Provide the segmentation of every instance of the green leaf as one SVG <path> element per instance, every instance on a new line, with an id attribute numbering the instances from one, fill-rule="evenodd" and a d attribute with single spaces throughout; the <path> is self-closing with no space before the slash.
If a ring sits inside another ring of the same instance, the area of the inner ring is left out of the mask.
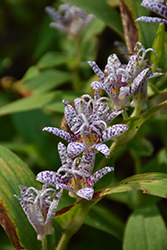
<path id="1" fill-rule="evenodd" d="M 141 174 L 132 176 L 126 179 L 111 187 L 101 191 L 96 192 L 93 197 L 92 201 L 81 200 L 75 204 L 64 208 L 58 211 L 55 218 L 58 223 L 60 224 L 63 229 L 69 232 L 69 230 L 72 234 L 76 232 L 81 226 L 84 221 L 87 214 L 93 205 L 94 205 L 104 196 L 110 194 L 117 193 L 128 192 L 136 189 L 145 191 L 144 192 L 144 193 L 162 197 L 165 198 L 167 197 L 167 174 L 161 173 L 148 173 L 146 174 Z"/>
<path id="2" fill-rule="evenodd" d="M 149 207 L 136 209 L 129 219 L 125 231 L 123 250 L 156 250 L 160 249 L 162 250 L 166 250 L 167 244 L 167 236 L 166 238 L 167 232 L 166 227 L 164 222 L 159 211 L 155 205 Z"/>
<path id="3" fill-rule="evenodd" d="M 69 0 L 64 2 L 68 2 L 81 8 L 86 10 L 88 12 L 93 14 L 103 21 L 108 25 L 115 31 L 123 38 L 124 38 L 123 30 L 120 16 L 117 11 L 108 4 L 107 3 L 105 0 L 78 0 Z"/>
<path id="4" fill-rule="evenodd" d="M 144 173 L 146 174 L 142 174 L 134 175 L 125 179 L 117 184 L 111 187 L 99 192 L 99 195 L 97 191 L 98 198 L 99 197 L 109 194 L 116 193 L 127 192 L 134 189 L 141 190 L 145 193 L 153 195 L 158 196 L 165 198 L 167 197 L 167 185 L 165 184 L 167 181 L 167 174 L 163 173 Z"/>
<path id="5" fill-rule="evenodd" d="M 121 240 L 122 240 L 123 237 L 124 225 L 122 221 L 116 217 L 114 213 L 106 208 L 98 205 L 92 207 L 88 214 L 87 214 L 86 218 L 84 222 L 85 224 L 93 227 L 100 230 L 110 234 L 116 237 Z"/>
<path id="6" fill-rule="evenodd" d="M 32 96 L 22 99 L 12 102 L 0 108 L 0 116 L 9 114 L 19 112 L 24 111 L 41 108 L 42 107 L 48 103 L 50 103 L 55 98 L 60 95 L 60 94 L 59 90 L 58 92 L 47 93 L 38 95 Z"/>
<path id="7" fill-rule="evenodd" d="M 164 40 L 165 32 L 165 28 L 164 24 L 160 23 L 158 28 L 154 42 L 152 48 L 157 52 L 157 56 L 156 57 L 154 52 L 151 52 L 151 61 L 153 64 L 156 70 L 158 69 L 156 67 L 161 60 L 163 56 L 164 52 Z"/>
<path id="8" fill-rule="evenodd" d="M 62 100 L 65 99 L 69 101 L 71 101 L 79 95 L 79 93 L 78 92 L 70 91 L 65 92 L 63 91 L 53 91 L 55 92 L 46 93 L 42 93 L 18 100 L 0 107 L 0 116 L 9 114 L 14 113 L 31 110 L 36 109 L 43 108 L 45 107 L 54 111 L 63 112 L 64 108 L 64 105 L 62 104 Z"/>
<path id="9" fill-rule="evenodd" d="M 46 69 L 41 71 L 40 71 L 38 75 L 25 81 L 23 81 L 24 87 L 29 90 L 32 90 L 33 92 L 37 92 L 39 93 L 47 91 L 57 87 L 64 83 L 65 83 L 72 80 L 72 75 L 69 73 L 55 69 Z"/>
<path id="10" fill-rule="evenodd" d="M 67 58 L 63 53 L 52 51 L 47 52 L 43 57 L 42 55 L 42 58 L 38 61 L 37 66 L 40 69 L 46 68 L 59 66 L 67 62 Z"/>
<path id="11" fill-rule="evenodd" d="M 88 202 L 87 200 L 82 200 L 73 205 L 63 208 L 56 213 L 55 219 L 66 233 L 68 234 L 66 235 L 71 235 L 71 236 L 77 232 L 82 225 L 88 212 L 91 208 L 97 201 L 98 200 L 92 200 Z"/>
<path id="12" fill-rule="evenodd" d="M 27 250 L 40 249 L 40 243 L 37 239 L 37 235 L 35 231 L 29 222 L 23 210 L 17 200 L 13 195 L 16 194 L 20 196 L 19 184 L 25 185 L 26 187 L 33 186 L 40 189 L 40 185 L 35 179 L 35 177 L 28 167 L 21 161 L 18 157 L 8 150 L 0 146 L 0 173 L 1 171 L 0 180 L 0 184 L 1 182 L 0 189 L 0 222 L 10 239 L 15 248 L 18 249 L 24 248 Z"/>

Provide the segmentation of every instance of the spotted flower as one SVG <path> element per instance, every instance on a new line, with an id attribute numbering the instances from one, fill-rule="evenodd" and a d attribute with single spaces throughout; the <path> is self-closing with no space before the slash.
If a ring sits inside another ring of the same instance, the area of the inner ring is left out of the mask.
<path id="1" fill-rule="evenodd" d="M 60 137 L 64 139 L 69 142 L 68 146 L 67 151 L 71 158 L 74 158 L 88 148 L 96 150 L 102 153 L 106 156 L 110 155 L 109 154 L 109 150 L 107 146 L 102 143 L 112 139 L 120 135 L 125 132 L 128 128 L 128 126 L 123 124 L 118 124 L 108 127 L 107 128 L 107 124 L 114 118 L 122 112 L 122 111 L 117 112 L 114 110 L 111 111 L 109 107 L 104 103 L 100 101 L 94 99 L 88 95 L 85 95 L 80 98 L 76 98 L 74 102 L 74 107 L 66 101 L 62 101 L 65 105 L 65 118 L 70 130 L 70 132 L 65 131 L 57 128 L 51 127 L 45 127 L 42 131 L 47 131 Z"/>
<path id="2" fill-rule="evenodd" d="M 156 23 L 162 23 L 167 24 L 167 2 L 163 0 L 143 0 L 142 4 L 141 5 L 163 17 L 163 18 L 158 17 L 154 17 L 142 16 L 136 19 L 136 22 L 140 21 Z"/>
<path id="3" fill-rule="evenodd" d="M 42 190 L 38 190 L 33 187 L 28 188 L 24 186 L 20 185 L 21 199 L 18 195 L 14 195 L 18 200 L 25 213 L 26 214 L 29 221 L 38 234 L 37 239 L 42 241 L 45 237 L 45 235 L 53 234 L 54 230 L 51 224 L 56 213 L 56 210 L 60 199 L 62 195 L 62 190 L 57 193 L 55 189 L 49 188 L 48 185 L 44 184 Z"/>
<path id="4" fill-rule="evenodd" d="M 88 16 L 86 11 L 68 3 L 63 3 L 65 4 L 60 5 L 58 11 L 57 11 L 52 7 L 46 7 L 46 12 L 50 15 L 54 22 L 51 23 L 50 26 L 61 30 L 73 36 L 75 36 L 79 34 L 85 26 L 86 26 L 91 22 L 94 17 L 94 15 L 90 14 Z"/>
<path id="5" fill-rule="evenodd" d="M 73 160 L 70 155 L 69 155 L 66 147 L 63 143 L 59 142 L 58 146 L 58 150 L 62 165 L 58 170 L 57 173 L 66 172 L 66 174 L 77 173 L 77 175 L 83 176 L 85 179 L 85 177 L 89 177 L 92 173 L 94 167 L 95 159 L 95 151 L 92 149 L 88 149 L 83 152 L 83 154 L 82 158 L 80 158 L 78 157 Z M 75 170 L 76 163 L 78 166 L 77 170 Z M 78 163 L 79 161 L 79 165 Z"/>
<path id="6" fill-rule="evenodd" d="M 61 143 L 59 143 L 59 152 L 63 165 L 59 168 L 57 172 L 49 171 L 44 171 L 39 173 L 36 178 L 39 181 L 48 185 L 56 187 L 56 189 L 62 188 L 67 190 L 69 191 L 69 195 L 73 197 L 79 197 L 87 200 L 91 200 L 93 196 L 94 192 L 93 185 L 105 175 L 110 172 L 114 170 L 112 167 L 105 167 L 103 168 L 91 175 L 93 169 L 94 163 L 95 155 L 93 151 L 88 151 L 80 158 L 78 157 L 73 160 L 69 157 L 65 146 Z"/>
<path id="7" fill-rule="evenodd" d="M 104 73 L 100 69 L 97 64 L 93 61 L 88 62 L 91 67 L 98 77 L 100 81 L 96 81 L 92 82 L 91 87 L 94 89 L 102 89 L 106 91 L 106 92 L 113 101 L 115 110 L 119 110 L 130 105 L 129 97 L 139 90 L 139 85 L 143 90 L 142 86 L 146 83 L 149 78 L 155 77 L 161 75 L 160 73 L 151 74 L 150 68 L 147 64 L 145 57 L 148 51 L 153 51 L 156 56 L 156 52 L 151 48 L 146 50 L 142 44 L 138 42 L 135 48 L 137 51 L 136 55 L 131 56 L 127 65 L 122 65 L 118 57 L 114 53 L 108 57 L 107 65 L 105 67 Z M 144 90 L 148 88 L 145 87 Z M 141 98 L 141 94 L 140 96 L 139 98 Z M 132 104 L 134 105 L 134 101 Z"/>

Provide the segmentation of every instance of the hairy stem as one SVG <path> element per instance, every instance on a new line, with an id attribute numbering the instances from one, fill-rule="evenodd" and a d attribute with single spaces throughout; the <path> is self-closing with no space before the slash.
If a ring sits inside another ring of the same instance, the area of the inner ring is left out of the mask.
<path id="1" fill-rule="evenodd" d="M 135 107 L 133 113 L 132 112 L 131 117 L 138 116 L 139 115 L 141 110 L 140 107 Z"/>
<path id="2" fill-rule="evenodd" d="M 126 111 L 125 110 L 122 114 L 124 120 L 128 118 L 128 115 Z"/>
<path id="3" fill-rule="evenodd" d="M 67 232 L 67 230 L 65 230 L 64 233 L 63 233 L 61 238 L 58 244 L 58 245 L 55 250 L 64 250 L 67 245 L 67 244 L 70 239 L 72 235 Z"/>
<path id="4" fill-rule="evenodd" d="M 42 241 L 42 250 L 47 250 L 47 240 L 46 235 L 45 237 Z"/>
<path id="5" fill-rule="evenodd" d="M 80 90 L 80 86 L 79 82 L 80 82 L 78 71 L 80 65 L 81 59 L 80 43 L 80 37 L 77 37 L 75 41 L 75 44 L 74 45 L 76 49 L 75 56 L 75 62 L 72 67 L 71 70 L 74 78 L 73 79 L 73 83 L 72 81 L 73 87 L 73 89 L 76 90 Z"/>

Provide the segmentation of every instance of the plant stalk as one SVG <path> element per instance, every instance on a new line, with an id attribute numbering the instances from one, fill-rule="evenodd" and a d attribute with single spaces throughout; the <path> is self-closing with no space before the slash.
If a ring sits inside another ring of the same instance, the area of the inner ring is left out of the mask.
<path id="1" fill-rule="evenodd" d="M 66 229 L 63 233 L 61 238 L 55 250 L 64 250 L 66 246 L 72 235 L 67 233 L 67 231 Z"/>
<path id="2" fill-rule="evenodd" d="M 42 241 L 42 250 L 47 250 L 47 240 L 46 235 L 45 237 Z"/>

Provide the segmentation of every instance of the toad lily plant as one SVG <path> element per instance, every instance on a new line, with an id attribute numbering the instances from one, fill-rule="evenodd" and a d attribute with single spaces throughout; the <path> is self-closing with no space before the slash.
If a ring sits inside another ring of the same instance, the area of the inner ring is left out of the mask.
<path id="1" fill-rule="evenodd" d="M 148 79 L 161 75 L 161 73 L 155 73 L 151 74 L 150 67 L 145 59 L 145 57 L 148 51 L 153 51 L 156 57 L 156 52 L 152 48 L 146 49 L 144 47 L 141 43 L 137 42 L 134 49 L 138 51 L 136 54 L 131 56 L 127 65 L 122 65 L 116 54 L 113 54 L 108 57 L 107 65 L 105 67 L 104 74 L 93 60 L 88 62 L 91 67 L 95 73 L 98 77 L 100 81 L 96 81 L 92 82 L 91 87 L 94 89 L 101 89 L 105 90 L 113 102 L 115 110 L 119 110 L 124 108 L 130 106 L 129 97 L 133 95 L 133 101 L 131 102 L 131 106 L 139 108 L 141 110 L 146 108 L 147 92 L 147 83 Z"/>
<path id="2" fill-rule="evenodd" d="M 82 30 L 93 19 L 94 15 L 87 15 L 86 11 L 65 2 L 59 7 L 58 11 L 51 7 L 47 7 L 46 11 L 53 20 L 50 26 L 61 29 L 74 39 L 70 42 L 75 50 L 69 50 L 71 54 L 66 57 L 65 53 L 61 57 L 59 65 L 59 58 L 45 56 L 52 59 L 53 67 L 62 66 L 61 70 L 53 70 L 54 74 L 62 70 L 64 66 L 71 72 L 66 75 L 76 79 L 71 81 L 69 86 L 78 85 L 93 71 L 96 75 L 89 90 L 89 94 L 83 92 L 83 88 L 76 92 L 77 88 L 74 88 L 74 101 L 63 100 L 64 114 L 61 126 L 46 124 L 43 130 L 59 137 L 66 142 L 58 142 L 58 153 L 62 164 L 54 170 L 49 168 L 38 173 L 34 182 L 39 181 L 38 185 L 43 185 L 41 190 L 37 190 L 29 180 L 20 186 L 21 197 L 15 194 L 17 200 L 13 198 L 14 202 L 19 202 L 27 217 L 33 228 L 31 228 L 35 242 L 39 245 L 33 229 L 37 232 L 37 239 L 42 241 L 42 250 L 52 249 L 61 250 L 65 249 L 70 238 L 82 226 L 89 210 L 105 195 L 126 192 L 136 188 L 150 194 L 150 186 L 158 185 L 158 192 L 154 187 L 152 193 L 164 198 L 167 192 L 162 193 L 159 174 L 154 180 L 154 175 L 141 174 L 142 157 L 150 154 L 152 148 L 145 138 L 137 139 L 128 144 L 128 149 L 134 160 L 136 174 L 127 180 L 116 183 L 121 178 L 115 178 L 116 184 L 109 187 L 105 180 L 110 178 L 115 168 L 112 156 L 119 147 L 124 147 L 136 134 L 141 125 L 163 106 L 167 105 L 167 101 L 147 111 L 147 100 L 157 94 L 167 92 L 159 91 L 157 86 L 161 86 L 165 83 L 155 81 L 155 86 L 148 80 L 162 75 L 156 62 L 159 53 L 156 47 L 146 49 L 141 42 L 137 42 L 133 53 L 128 56 L 127 64 L 123 64 L 115 53 L 109 56 L 103 71 L 99 67 L 92 56 L 84 66 L 83 51 L 88 48 L 86 44 L 93 33 L 98 33 L 101 20 L 93 21 L 89 31 L 85 40 L 81 34 Z M 167 7 L 166 1 L 144 0 L 141 5 L 159 14 L 164 18 L 140 17 L 135 21 L 160 22 L 167 23 Z M 114 236 L 118 236 L 118 239 L 122 239 L 124 224 L 115 217 L 111 225 L 117 228 L 117 221 L 120 228 Z M 63 233 L 59 243 L 54 238 L 46 235 L 52 234 L 58 223 Z M 95 218 L 102 217 L 93 224 L 100 224 L 105 216 L 103 212 L 98 212 Z M 39 72 L 45 72 L 45 67 L 47 72 L 53 72 L 49 68 L 48 63 Z M 81 52 L 77 58 L 71 58 L 75 51 Z M 139 209 L 139 202 L 130 207 Z M 113 233 L 114 229 L 108 230 L 108 223 L 105 232 Z M 122 157 L 124 151 L 120 150 L 117 155 Z M 78 1 L 79 5 L 84 5 L 84 1 Z M 102 5 L 106 1 L 96 1 Z M 110 18 L 107 14 L 103 21 Z M 128 228 L 127 232 L 136 232 Z M 98 7 L 96 11 L 104 12 Z M 62 208 L 56 213 L 58 206 Z M 67 43 L 62 43 L 64 49 Z M 125 244 L 125 249 L 131 249 Z M 157 244 L 157 249 L 163 248 Z M 90 39 L 94 48 L 94 41 Z M 69 206 L 63 208 L 64 203 Z M 141 26 L 148 25 L 142 22 Z M 80 93 L 78 98 L 75 93 Z M 77 41 L 77 47 L 73 45 Z M 5 160 L 1 165 L 5 166 Z M 147 42 L 148 48 L 150 37 Z M 54 241 L 50 244 L 49 239 Z M 155 215 L 160 212 L 156 210 Z M 85 48 L 82 52 L 81 47 Z M 19 176 L 18 181 L 22 180 Z M 53 242 L 54 247 L 50 246 Z M 23 245 L 28 250 L 32 248 L 27 248 Z"/>
<path id="3" fill-rule="evenodd" d="M 77 157 L 73 161 L 68 155 L 67 150 L 65 146 L 61 143 L 59 143 L 58 148 L 59 154 L 63 165 L 59 168 L 57 172 L 50 171 L 46 171 L 40 172 L 37 176 L 37 180 L 48 185 L 53 186 L 57 189 L 58 189 L 62 188 L 70 191 L 69 194 L 72 198 L 77 196 L 84 199 L 89 200 L 91 200 L 93 196 L 94 190 L 92 186 L 105 175 L 110 172 L 114 170 L 112 167 L 105 167 L 103 168 L 91 175 L 91 174 L 93 170 L 95 157 L 95 152 L 92 150 L 87 150 L 84 154 L 82 158 Z M 62 175 L 61 172 L 65 174 Z"/>
<path id="4" fill-rule="evenodd" d="M 93 149 L 102 153 L 106 156 L 110 155 L 109 154 L 109 150 L 107 146 L 103 142 L 109 141 L 125 132 L 128 128 L 128 126 L 123 124 L 118 124 L 111 126 L 107 127 L 107 124 L 112 121 L 118 115 L 123 112 L 121 111 L 116 112 L 115 110 L 111 110 L 107 103 L 104 104 L 101 100 L 96 100 L 87 95 L 80 98 L 76 98 L 74 102 L 74 107 L 66 101 L 62 101 L 65 105 L 65 118 L 67 123 L 70 130 L 70 133 L 66 131 L 51 127 L 46 127 L 42 130 L 49 132 L 62 138 L 69 142 L 70 142 L 67 149 L 68 154 L 73 158 L 75 157 L 87 149 Z"/>
<path id="5" fill-rule="evenodd" d="M 60 5 L 58 11 L 57 11 L 52 7 L 46 7 L 46 11 L 50 16 L 53 20 L 50 25 L 51 27 L 59 29 L 65 32 L 71 36 L 75 36 L 79 35 L 83 28 L 87 26 L 92 20 L 94 17 L 95 16 L 91 14 L 87 15 L 87 12 L 75 6 L 68 3 L 63 3 L 65 4 Z"/>
<path id="6" fill-rule="evenodd" d="M 54 231 L 52 224 L 53 219 L 55 216 L 57 207 L 60 199 L 62 195 L 62 190 L 61 190 L 57 193 L 55 189 L 49 188 L 48 185 L 43 185 L 43 186 L 42 190 L 38 190 L 33 187 L 28 188 L 22 185 L 20 185 L 21 199 L 18 195 L 14 195 L 18 200 L 24 211 L 29 221 L 36 231 L 38 235 L 36 239 L 43 241 L 46 235 L 52 234 Z"/>

